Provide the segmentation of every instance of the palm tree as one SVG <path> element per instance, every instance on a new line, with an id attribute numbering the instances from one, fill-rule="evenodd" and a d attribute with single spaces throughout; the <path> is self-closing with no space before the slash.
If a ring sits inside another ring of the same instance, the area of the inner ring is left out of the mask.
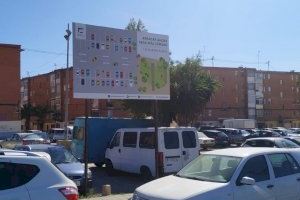
<path id="1" fill-rule="evenodd" d="M 25 119 L 25 129 L 28 130 L 30 129 L 30 119 L 32 115 L 33 117 L 34 112 L 34 108 L 30 103 L 28 104 L 24 104 L 21 109 L 21 119 Z"/>
<path id="2" fill-rule="evenodd" d="M 43 127 L 45 120 L 46 116 L 51 113 L 51 110 L 48 105 L 39 105 L 35 107 L 34 108 L 34 116 L 37 117 L 38 129 L 41 130 L 43 129 Z"/>

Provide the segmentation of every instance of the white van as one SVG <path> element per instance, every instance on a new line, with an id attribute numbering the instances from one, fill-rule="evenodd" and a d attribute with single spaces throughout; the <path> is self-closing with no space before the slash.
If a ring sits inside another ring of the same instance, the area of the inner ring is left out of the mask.
<path id="1" fill-rule="evenodd" d="M 106 151 L 105 159 L 106 166 L 109 174 L 113 170 L 118 170 L 133 173 L 141 174 L 144 178 L 148 179 L 155 176 L 156 173 L 155 168 L 155 139 L 154 128 L 126 128 L 117 130 Z M 169 128 L 162 127 L 158 129 L 158 155 L 157 155 L 160 168 L 160 174 L 169 174 L 177 172 L 183 167 L 199 155 L 200 147 L 196 128 L 187 127 Z"/>

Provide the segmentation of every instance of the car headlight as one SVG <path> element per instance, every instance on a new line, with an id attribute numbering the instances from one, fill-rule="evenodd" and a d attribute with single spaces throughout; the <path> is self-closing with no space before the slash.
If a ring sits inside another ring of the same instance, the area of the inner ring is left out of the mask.
<path id="1" fill-rule="evenodd" d="M 137 193 L 135 191 L 131 200 L 140 200 L 140 199 Z"/>

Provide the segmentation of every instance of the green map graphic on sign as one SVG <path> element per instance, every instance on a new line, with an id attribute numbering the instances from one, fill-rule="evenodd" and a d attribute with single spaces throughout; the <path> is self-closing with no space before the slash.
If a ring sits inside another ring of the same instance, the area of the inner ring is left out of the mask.
<path id="1" fill-rule="evenodd" d="M 139 59 L 139 67 L 138 86 L 138 90 L 142 93 L 150 93 L 152 92 L 157 94 L 162 93 L 163 95 L 165 87 L 167 85 L 168 77 L 168 62 L 166 61 L 161 57 L 159 60 L 147 58 L 143 57 Z"/>

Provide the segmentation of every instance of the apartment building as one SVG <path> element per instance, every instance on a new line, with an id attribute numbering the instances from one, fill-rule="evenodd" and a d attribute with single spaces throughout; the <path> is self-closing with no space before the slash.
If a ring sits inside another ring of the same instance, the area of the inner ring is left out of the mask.
<path id="1" fill-rule="evenodd" d="M 44 74 L 31 77 L 23 78 L 21 82 L 21 106 L 26 104 L 30 104 L 34 107 L 39 106 L 47 106 L 51 112 L 44 117 L 42 126 L 42 128 L 38 121 L 41 120 L 34 116 L 30 117 L 30 129 L 40 129 L 47 130 L 51 128 L 58 127 L 64 127 L 65 111 L 66 83 L 66 73 L 69 73 L 68 116 L 68 120 L 71 124 L 76 117 L 85 116 L 85 99 L 77 99 L 73 98 L 73 77 L 72 68 L 69 68 L 69 70 L 65 69 L 61 69 L 55 70 L 49 73 Z M 88 112 L 90 116 L 99 116 L 106 117 L 108 114 L 108 110 L 112 109 L 109 114 L 116 117 L 126 117 L 131 116 L 120 107 L 108 108 L 110 106 L 106 100 L 88 100 Z M 25 121 L 23 119 L 23 125 L 25 125 Z"/>
<path id="2" fill-rule="evenodd" d="M 20 45 L 6 44 L 0 44 L 0 71 L 1 69 L 0 78 L 0 132 L 8 132 L 19 131 L 21 127 L 20 118 L 19 106 L 20 98 L 20 59 L 21 47 Z"/>
<path id="3" fill-rule="evenodd" d="M 209 74 L 217 79 L 221 86 L 208 103 L 200 119 L 204 124 L 221 124 L 224 119 L 233 118 L 243 118 L 256 119 L 259 127 L 271 127 L 275 126 L 300 127 L 300 98 L 299 73 L 293 72 L 261 71 L 254 68 L 245 68 L 241 67 L 237 68 L 211 67 L 204 67 L 204 70 Z"/>

